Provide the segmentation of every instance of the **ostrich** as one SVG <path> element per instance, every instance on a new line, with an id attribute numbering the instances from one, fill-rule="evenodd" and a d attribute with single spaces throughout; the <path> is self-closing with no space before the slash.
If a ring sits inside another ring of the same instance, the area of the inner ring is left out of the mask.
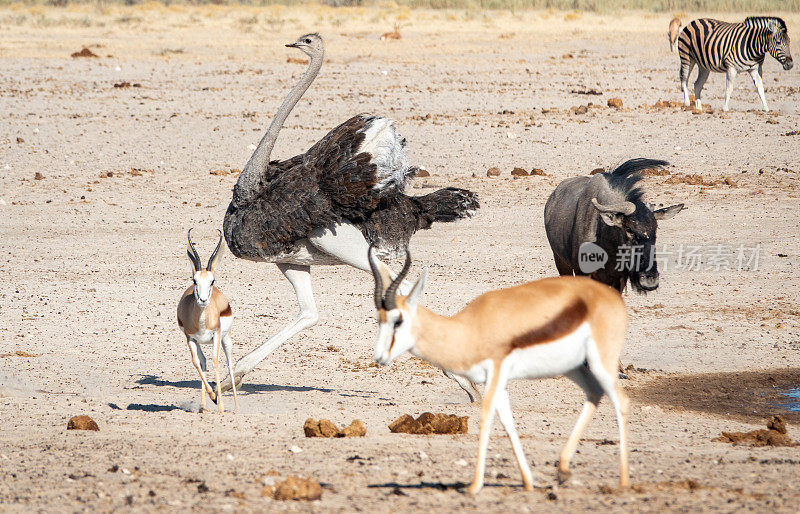
<path id="1" fill-rule="evenodd" d="M 324 59 L 324 44 L 320 34 L 310 33 L 285 46 L 299 49 L 311 58 L 308 68 L 282 104 L 237 181 L 224 220 L 224 235 L 230 251 L 237 257 L 255 261 L 275 263 L 294 288 L 301 311 L 293 321 L 236 363 L 234 376 L 227 377 L 221 388 L 229 391 L 234 380 L 239 386 L 243 376 L 250 372 L 270 353 L 295 334 L 318 323 L 318 313 L 313 296 L 310 271 L 312 265 L 349 265 L 364 271 L 371 271 L 367 248 L 374 243 L 380 258 L 399 255 L 417 230 L 429 228 L 433 222 L 448 222 L 472 216 L 479 206 L 477 195 L 471 191 L 449 187 L 418 197 L 404 195 L 405 184 L 419 169 L 411 166 L 404 149 L 406 141 L 396 132 L 393 121 L 382 117 L 363 114 L 352 117 L 334 129 L 304 153 L 283 161 L 270 161 L 270 155 L 280 130 L 288 115 L 318 74 Z M 474 384 L 454 375 L 444 373 L 459 383 L 474 402 L 480 396 Z M 380 271 L 388 284 L 395 275 L 381 262 Z"/>

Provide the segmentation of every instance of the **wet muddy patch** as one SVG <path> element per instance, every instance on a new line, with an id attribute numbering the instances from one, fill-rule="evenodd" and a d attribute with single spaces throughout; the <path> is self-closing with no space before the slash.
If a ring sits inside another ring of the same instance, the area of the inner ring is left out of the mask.
<path id="1" fill-rule="evenodd" d="M 788 422 L 800 423 L 800 367 L 775 370 L 709 373 L 705 374 L 676 374 L 664 375 L 649 379 L 629 389 L 629 393 L 637 403 L 664 406 L 685 410 L 703 412 L 728 418 L 751 422 L 760 421 L 774 414 L 779 414 Z"/>

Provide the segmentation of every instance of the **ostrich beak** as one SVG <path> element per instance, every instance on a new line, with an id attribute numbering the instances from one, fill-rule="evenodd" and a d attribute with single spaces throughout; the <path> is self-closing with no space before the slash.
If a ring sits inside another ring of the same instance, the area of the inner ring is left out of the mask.
<path id="1" fill-rule="evenodd" d="M 300 46 L 296 43 L 292 43 L 290 44 L 286 44 L 285 47 L 296 48 Z"/>

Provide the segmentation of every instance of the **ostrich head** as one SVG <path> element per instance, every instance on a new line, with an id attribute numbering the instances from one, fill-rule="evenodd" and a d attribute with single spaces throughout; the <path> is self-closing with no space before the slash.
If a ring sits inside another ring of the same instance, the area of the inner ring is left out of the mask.
<path id="1" fill-rule="evenodd" d="M 299 37 L 294 43 L 284 45 L 287 47 L 298 48 L 311 58 L 322 55 L 324 52 L 323 38 L 317 33 L 310 33 Z"/>

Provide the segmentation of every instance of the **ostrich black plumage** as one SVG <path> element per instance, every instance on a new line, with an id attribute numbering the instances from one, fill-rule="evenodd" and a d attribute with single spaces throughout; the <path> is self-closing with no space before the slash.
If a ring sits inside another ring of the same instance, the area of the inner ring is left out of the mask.
<path id="1" fill-rule="evenodd" d="M 230 389 L 232 379 L 238 383 L 273 350 L 296 333 L 315 324 L 318 317 L 311 286 L 310 266 L 346 264 L 369 272 L 368 247 L 373 244 L 381 256 L 391 256 L 404 248 L 417 230 L 429 228 L 433 222 L 447 222 L 471 216 L 479 208 L 477 194 L 463 189 L 445 188 L 420 197 L 405 195 L 405 183 L 418 170 L 410 165 L 405 150 L 405 140 L 397 132 L 392 121 L 378 116 L 356 115 L 332 130 L 305 153 L 283 161 L 268 161 L 284 120 L 319 72 L 324 58 L 324 40 L 317 34 L 306 34 L 288 46 L 300 49 L 310 57 L 309 67 L 278 110 L 270 126 L 238 179 L 224 221 L 224 235 L 231 252 L 239 258 L 275 263 L 295 288 L 301 312 L 294 321 L 237 362 L 234 376 L 224 381 L 223 390 Z M 458 381 L 473 401 L 478 394 L 470 383 Z M 382 272 L 389 278 L 395 275 L 382 263 Z"/>

